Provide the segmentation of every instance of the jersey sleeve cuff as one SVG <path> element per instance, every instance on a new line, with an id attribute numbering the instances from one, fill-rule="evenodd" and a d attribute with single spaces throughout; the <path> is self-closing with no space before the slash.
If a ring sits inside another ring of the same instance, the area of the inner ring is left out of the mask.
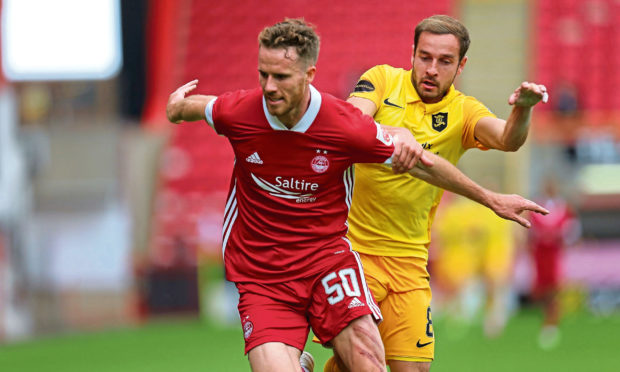
<path id="1" fill-rule="evenodd" d="M 207 122 L 211 127 L 215 129 L 214 127 L 213 116 L 213 108 L 214 104 L 217 99 L 218 98 L 215 98 L 208 103 L 205 108 L 205 117 Z"/>

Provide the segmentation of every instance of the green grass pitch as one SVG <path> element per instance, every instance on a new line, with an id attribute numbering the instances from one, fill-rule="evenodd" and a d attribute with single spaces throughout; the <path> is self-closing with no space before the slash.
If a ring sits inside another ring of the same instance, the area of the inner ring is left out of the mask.
<path id="1" fill-rule="evenodd" d="M 243 341 L 240 329 L 223 327 L 210 323 L 191 319 L 152 322 L 144 326 L 102 332 L 57 336 L 18 343 L 0 344 L 0 371 L 5 372 L 86 372 L 140 372 L 249 371 L 249 365 L 243 353 Z M 603 318 L 584 313 L 573 314 L 563 319 L 561 326 L 562 340 L 558 348 L 548 351 L 539 350 L 536 339 L 540 317 L 539 311 L 527 310 L 513 317 L 503 335 L 493 341 L 484 338 L 479 326 L 472 326 L 468 331 L 459 333 L 459 337 L 451 336 L 449 325 L 440 319 L 434 321 L 437 340 L 435 361 L 432 368 L 432 372 L 451 371 L 541 371 L 545 372 L 562 371 L 594 371 L 603 372 L 620 371 L 620 315 L 616 314 Z M 317 362 L 316 371 L 322 371 L 322 365 L 329 355 L 329 351 L 309 341 L 307 348 L 314 355 Z"/>

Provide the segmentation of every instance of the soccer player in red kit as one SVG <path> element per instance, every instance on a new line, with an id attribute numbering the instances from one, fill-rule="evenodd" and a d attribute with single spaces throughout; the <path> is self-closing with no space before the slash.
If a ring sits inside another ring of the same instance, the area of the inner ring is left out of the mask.
<path id="1" fill-rule="evenodd" d="M 384 351 L 375 321 L 382 317 L 366 284 L 359 259 L 346 238 L 348 213 L 353 185 L 352 164 L 358 162 L 393 163 L 396 171 L 409 169 L 412 174 L 487 205 L 502 217 L 525 223 L 519 215 L 523 210 L 546 211 L 534 203 L 515 195 L 500 195 L 481 188 L 446 161 L 423 150 L 412 138 L 396 142 L 390 132 L 349 104 L 316 90 L 311 84 L 315 74 L 320 40 L 312 28 L 301 20 L 286 20 L 261 31 L 259 38 L 258 66 L 260 89 L 232 92 L 220 96 L 200 95 L 185 96 L 196 87 L 197 81 L 189 82 L 171 94 L 167 108 L 168 119 L 173 122 L 204 120 L 231 143 L 236 158 L 224 220 L 223 254 L 227 279 L 236 283 L 240 296 L 238 308 L 245 338 L 245 348 L 253 371 L 301 371 L 299 359 L 311 327 L 322 343 L 332 345 L 350 371 L 386 371 Z"/>
<path id="2" fill-rule="evenodd" d="M 531 217 L 530 246 L 535 272 L 535 280 L 532 291 L 533 299 L 542 303 L 544 317 L 538 340 L 540 348 L 547 349 L 555 347 L 560 340 L 559 325 L 561 314 L 559 299 L 559 294 L 561 287 L 561 262 L 564 248 L 577 240 L 581 232 L 581 226 L 578 219 L 569 204 L 559 195 L 556 178 L 550 177 L 545 180 L 543 187 L 543 195 L 539 202 L 552 213 L 544 218 L 534 214 Z"/>

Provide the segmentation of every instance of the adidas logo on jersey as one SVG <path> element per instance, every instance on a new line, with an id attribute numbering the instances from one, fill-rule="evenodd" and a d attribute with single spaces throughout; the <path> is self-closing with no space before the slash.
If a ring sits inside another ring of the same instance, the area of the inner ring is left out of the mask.
<path id="1" fill-rule="evenodd" d="M 254 153 L 247 157 L 246 160 L 248 162 L 258 164 L 263 164 L 263 162 L 257 152 L 254 152 Z"/>
<path id="2" fill-rule="evenodd" d="M 348 306 L 349 309 L 357 307 L 362 307 L 366 305 L 360 301 L 356 296 L 350 303 Z"/>

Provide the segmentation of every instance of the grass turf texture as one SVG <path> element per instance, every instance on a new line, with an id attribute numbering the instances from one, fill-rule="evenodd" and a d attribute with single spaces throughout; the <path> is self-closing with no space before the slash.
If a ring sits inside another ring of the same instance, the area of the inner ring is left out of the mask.
<path id="1" fill-rule="evenodd" d="M 0 371 L 12 372 L 79 371 L 97 372 L 102 371 L 143 372 L 176 371 L 182 372 L 203 371 L 249 371 L 249 365 L 243 353 L 243 342 L 240 329 L 228 328 L 195 320 L 172 320 L 129 329 L 60 336 L 22 343 L 0 344 Z M 529 310 L 520 313 L 511 320 L 503 335 L 493 340 L 485 339 L 478 325 L 458 332 L 459 336 L 451 336 L 448 323 L 436 318 L 434 322 L 437 340 L 435 361 L 432 368 L 433 372 L 450 371 L 581 371 L 620 371 L 618 352 L 620 345 L 620 314 L 600 319 L 585 313 L 575 314 L 564 319 L 561 326 L 562 340 L 558 347 L 549 351 L 540 350 L 535 343 L 541 315 L 536 311 Z M 317 363 L 316 371 L 322 371 L 322 365 L 331 352 L 309 341 L 307 348 L 314 356 Z"/>

